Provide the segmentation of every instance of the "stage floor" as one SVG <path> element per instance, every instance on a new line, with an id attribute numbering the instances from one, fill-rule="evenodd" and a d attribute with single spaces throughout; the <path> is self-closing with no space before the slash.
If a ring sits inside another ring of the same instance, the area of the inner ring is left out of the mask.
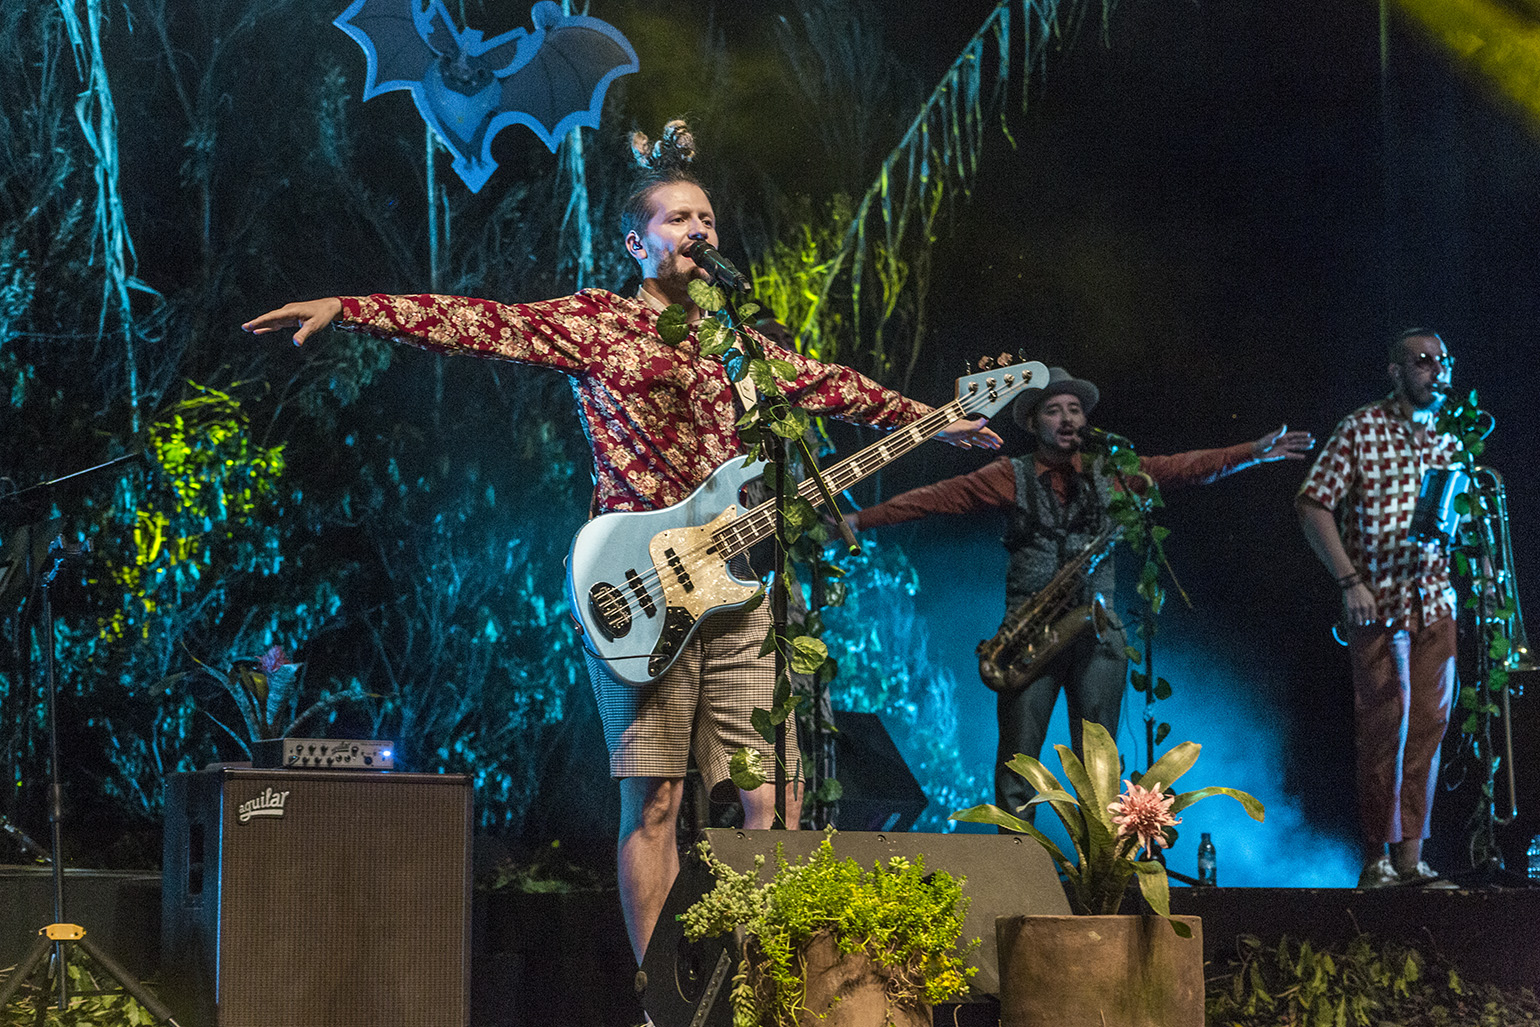
<path id="1" fill-rule="evenodd" d="M 1269 944 L 1284 936 L 1320 947 L 1339 947 L 1361 932 L 1445 957 L 1469 981 L 1512 988 L 1540 986 L 1540 888 L 1386 889 L 1174 888 L 1170 893 L 1173 912 L 1202 917 L 1206 960 L 1223 960 L 1235 950 L 1237 937 L 1250 934 Z M 613 892 L 577 892 L 508 902 L 477 895 L 472 977 L 475 1027 L 565 1027 L 633 1027 L 641 1021 L 633 990 L 634 970 L 625 941 L 617 900 Z M 71 871 L 66 885 L 71 918 L 90 925 L 104 945 L 137 975 L 153 982 L 159 962 L 160 887 L 155 875 Z M 51 875 L 40 867 L 0 867 L 0 966 L 13 962 L 51 916 Z M 946 1023 L 988 1024 L 992 1004 L 987 1001 L 965 1010 L 946 1010 Z"/>

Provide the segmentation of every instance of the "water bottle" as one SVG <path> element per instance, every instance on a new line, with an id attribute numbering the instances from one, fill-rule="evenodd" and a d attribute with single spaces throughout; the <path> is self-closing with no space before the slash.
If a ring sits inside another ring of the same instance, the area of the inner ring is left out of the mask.
<path id="1" fill-rule="evenodd" d="M 1217 886 L 1216 852 L 1210 833 L 1203 832 L 1197 854 L 1198 868 L 1197 878 L 1199 886 Z M 1531 873 L 1540 872 L 1540 863 L 1535 862 L 1540 858 L 1540 850 L 1531 845 Z M 1540 844 L 1539 837 L 1536 844 Z"/>
<path id="2" fill-rule="evenodd" d="M 1537 834 L 1530 842 L 1527 851 L 1527 876 L 1530 881 L 1540 884 L 1540 834 Z"/>

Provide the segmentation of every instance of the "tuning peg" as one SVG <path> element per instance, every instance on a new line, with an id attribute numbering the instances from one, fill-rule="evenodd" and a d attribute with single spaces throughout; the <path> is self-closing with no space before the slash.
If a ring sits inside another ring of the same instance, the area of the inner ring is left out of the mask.
<path id="1" fill-rule="evenodd" d="M 996 361 L 996 366 L 1003 367 L 1009 366 L 1012 362 L 1012 358 L 1008 353 L 1002 352 Z"/>
<path id="2" fill-rule="evenodd" d="M 979 357 L 979 370 L 987 370 L 995 366 L 995 363 L 993 358 L 987 355 Z"/>

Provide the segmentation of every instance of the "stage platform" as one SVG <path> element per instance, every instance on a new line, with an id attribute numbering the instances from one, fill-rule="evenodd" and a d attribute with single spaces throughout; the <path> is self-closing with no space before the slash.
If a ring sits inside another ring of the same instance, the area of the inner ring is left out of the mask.
<path id="1" fill-rule="evenodd" d="M 1229 888 L 1172 888 L 1171 911 L 1202 917 L 1206 961 L 1222 960 L 1235 950 L 1235 939 L 1242 935 L 1254 935 L 1271 945 L 1284 936 L 1294 940 L 1308 939 L 1314 945 L 1339 947 L 1362 932 L 1384 941 L 1399 941 L 1449 960 L 1467 980 L 1510 988 L 1540 988 L 1540 888 L 1498 888 L 1439 889 L 1424 887 L 1396 887 L 1371 890 L 1347 889 Z"/>
<path id="2" fill-rule="evenodd" d="M 1251 934 L 1270 944 L 1284 935 L 1320 946 L 1339 946 L 1362 931 L 1381 940 L 1398 940 L 1447 958 L 1467 980 L 1512 988 L 1540 988 L 1540 888 L 1389 889 L 1177 888 L 1172 888 L 1172 911 L 1203 917 L 1206 960 L 1222 960 L 1235 950 L 1237 936 Z M 631 1027 L 642 1022 L 633 989 L 635 971 L 625 942 L 618 901 L 612 891 L 476 898 L 472 982 L 474 1027 Z M 159 966 L 160 887 L 153 874 L 70 871 L 66 888 L 72 918 L 89 925 L 106 948 L 137 975 L 153 983 Z M 12 964 L 32 941 L 34 930 L 51 918 L 51 876 L 44 867 L 0 867 L 0 967 Z M 991 1027 L 995 1006 L 987 1001 L 937 1011 L 937 1023 Z"/>

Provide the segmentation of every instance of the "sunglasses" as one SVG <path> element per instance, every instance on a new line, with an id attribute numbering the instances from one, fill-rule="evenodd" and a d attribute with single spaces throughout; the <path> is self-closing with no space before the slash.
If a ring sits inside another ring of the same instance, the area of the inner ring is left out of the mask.
<path id="1" fill-rule="evenodd" d="M 1454 357 L 1448 354 L 1436 355 L 1425 352 L 1420 352 L 1411 361 L 1411 366 L 1418 368 L 1427 368 L 1437 365 L 1444 369 L 1451 369 L 1454 365 Z"/>

